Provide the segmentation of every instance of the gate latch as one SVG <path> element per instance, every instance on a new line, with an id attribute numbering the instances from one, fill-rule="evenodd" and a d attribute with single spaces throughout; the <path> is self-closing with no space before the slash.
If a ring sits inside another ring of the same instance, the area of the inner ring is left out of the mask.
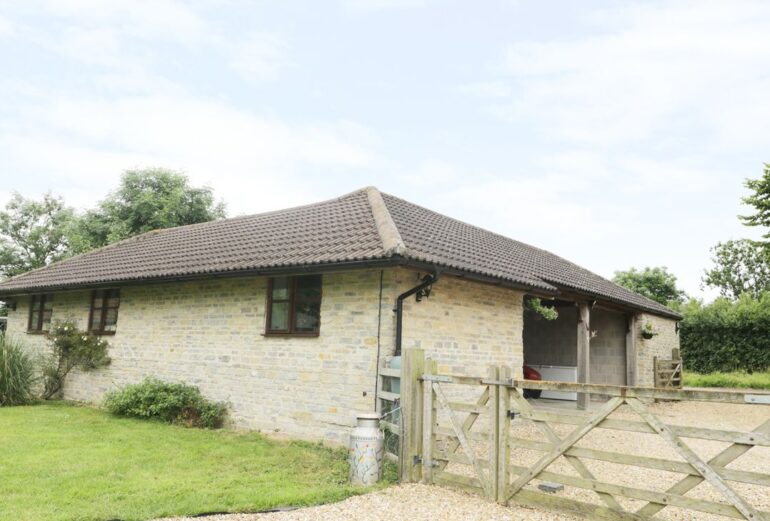
<path id="1" fill-rule="evenodd" d="M 512 420 L 514 420 L 516 415 L 518 414 L 517 412 L 513 410 L 509 410 L 507 413 L 508 418 L 509 418 Z"/>

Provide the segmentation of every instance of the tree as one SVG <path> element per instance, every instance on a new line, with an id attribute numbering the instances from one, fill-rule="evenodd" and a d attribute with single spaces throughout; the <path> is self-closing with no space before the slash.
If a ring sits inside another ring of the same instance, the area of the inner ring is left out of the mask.
<path id="1" fill-rule="evenodd" d="M 759 179 L 749 179 L 745 181 L 745 186 L 754 192 L 753 194 L 742 198 L 742 203 L 755 207 L 756 214 L 745 216 L 738 216 L 746 226 L 759 226 L 770 227 L 770 164 L 766 163 L 764 165 L 763 176 Z M 770 233 L 765 233 L 764 238 L 770 238 Z"/>
<path id="2" fill-rule="evenodd" d="M 211 189 L 206 187 L 199 188 L 191 187 L 186 176 L 182 173 L 158 168 L 127 171 L 123 174 L 119 188 L 101 201 L 96 209 L 86 212 L 78 221 L 72 237 L 73 250 L 80 253 L 153 230 L 210 221 L 226 216 L 223 202 L 216 202 Z"/>
<path id="3" fill-rule="evenodd" d="M 706 271 L 702 281 L 705 286 L 718 289 L 721 295 L 732 300 L 738 299 L 742 294 L 747 293 L 756 299 L 764 290 L 770 290 L 770 250 L 766 244 L 746 239 L 718 243 L 712 250 L 714 267 Z"/>
<path id="4" fill-rule="evenodd" d="M 4 210 L 0 214 L 0 276 L 11 276 L 44 266 L 69 255 L 68 232 L 74 217 L 73 210 L 65 206 L 63 200 L 48 193 L 39 201 L 24 198 L 19 193 L 14 193 Z"/>
<path id="5" fill-rule="evenodd" d="M 686 297 L 685 292 L 677 288 L 677 280 L 676 276 L 669 272 L 666 267 L 646 267 L 640 271 L 633 267 L 626 271 L 616 271 L 612 281 L 644 296 L 662 304 L 671 306 L 682 303 Z"/>

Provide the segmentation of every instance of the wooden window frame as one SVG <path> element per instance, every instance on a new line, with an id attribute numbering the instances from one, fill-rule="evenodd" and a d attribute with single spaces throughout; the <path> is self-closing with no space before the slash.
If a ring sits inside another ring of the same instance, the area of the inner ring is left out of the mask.
<path id="1" fill-rule="evenodd" d="M 91 297 L 90 308 L 88 322 L 88 332 L 99 336 L 106 335 L 114 335 L 117 331 L 104 331 L 107 312 L 114 309 L 116 312 L 116 320 L 115 325 L 117 330 L 117 323 L 119 314 L 120 300 L 120 288 L 110 288 L 108 289 L 93 290 Z M 94 305 L 97 297 L 101 292 L 102 306 L 98 309 L 100 314 L 99 321 L 99 329 L 94 329 L 91 327 L 93 322 L 94 314 L 96 310 Z M 114 298 L 118 298 L 118 306 L 107 306 L 106 303 L 109 298 Z"/>
<path id="2" fill-rule="evenodd" d="M 322 275 L 302 275 L 298 276 L 285 276 L 288 280 L 288 299 L 273 300 L 273 287 L 275 278 L 284 278 L 282 277 L 271 277 L 268 282 L 267 292 L 266 319 L 264 336 L 301 337 L 318 337 L 320 334 L 321 323 L 320 310 L 320 304 L 323 298 L 323 280 Z M 319 302 L 318 328 L 314 331 L 296 331 L 296 322 L 295 309 L 297 301 L 296 295 L 297 281 L 303 277 L 309 276 L 320 277 L 319 295 L 317 299 L 302 299 L 302 302 Z M 284 330 L 271 330 L 270 327 L 272 316 L 272 308 L 274 302 L 288 302 L 288 328 Z"/>
<path id="3" fill-rule="evenodd" d="M 46 334 L 49 329 L 43 329 L 44 320 L 43 319 L 45 311 L 49 310 L 52 314 L 53 309 L 51 304 L 53 300 L 53 294 L 35 294 L 30 296 L 30 301 L 27 332 L 29 334 Z M 37 323 L 33 325 L 32 320 L 34 310 L 37 311 Z"/>

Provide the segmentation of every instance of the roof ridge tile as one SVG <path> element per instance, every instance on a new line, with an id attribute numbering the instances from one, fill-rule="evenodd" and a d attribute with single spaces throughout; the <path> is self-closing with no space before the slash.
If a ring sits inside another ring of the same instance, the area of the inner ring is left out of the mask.
<path id="1" fill-rule="evenodd" d="M 383 199 L 380 191 L 375 186 L 370 186 L 365 188 L 367 195 L 378 233 L 382 242 L 383 249 L 388 257 L 395 255 L 405 255 L 407 250 L 406 246 L 394 221 Z"/>

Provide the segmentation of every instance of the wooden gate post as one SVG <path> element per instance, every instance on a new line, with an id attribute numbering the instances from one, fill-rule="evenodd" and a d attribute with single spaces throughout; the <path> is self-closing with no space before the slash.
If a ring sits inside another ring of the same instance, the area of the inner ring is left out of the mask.
<path id="1" fill-rule="evenodd" d="M 498 433 L 497 438 L 498 446 L 497 455 L 498 459 L 497 470 L 498 474 L 497 483 L 497 502 L 505 505 L 509 501 L 506 494 L 510 478 L 509 473 L 510 455 L 509 436 L 511 423 L 510 422 L 509 412 L 511 409 L 510 387 L 506 386 L 499 386 L 498 413 Z M 499 378 L 501 381 L 510 380 L 512 377 L 512 372 L 510 366 L 501 366 L 499 370 Z"/>
<path id="2" fill-rule="evenodd" d="M 432 381 L 423 382 L 423 433 L 422 456 L 422 479 L 424 483 L 433 484 L 433 474 L 434 462 L 433 458 L 434 436 L 434 431 L 436 423 L 436 402 Z M 437 362 L 429 358 L 425 362 L 425 370 L 424 374 L 436 375 L 437 369 Z"/>
<path id="3" fill-rule="evenodd" d="M 421 377 L 424 371 L 425 355 L 423 349 L 412 348 L 402 351 L 402 361 L 400 385 L 401 426 L 400 449 L 399 459 L 400 463 L 400 481 L 405 482 L 419 482 L 421 477 L 421 467 L 418 457 L 421 451 L 422 437 L 423 384 Z"/>
<path id="4" fill-rule="evenodd" d="M 498 477 L 497 464 L 499 460 L 499 431 L 500 427 L 499 423 L 501 420 L 499 414 L 500 389 L 499 380 L 499 366 L 490 366 L 488 369 L 488 379 L 492 382 L 496 382 L 488 384 L 489 396 L 488 408 L 489 414 L 489 439 L 487 476 L 489 481 L 488 494 L 488 498 L 492 501 L 496 501 L 498 497 Z"/>
<path id="5" fill-rule="evenodd" d="M 577 379 L 578 383 L 590 383 L 590 323 L 590 305 L 586 302 L 578 302 L 578 309 L 577 338 Z M 577 409 L 587 409 L 590 404 L 591 395 L 580 391 L 577 396 Z"/>

